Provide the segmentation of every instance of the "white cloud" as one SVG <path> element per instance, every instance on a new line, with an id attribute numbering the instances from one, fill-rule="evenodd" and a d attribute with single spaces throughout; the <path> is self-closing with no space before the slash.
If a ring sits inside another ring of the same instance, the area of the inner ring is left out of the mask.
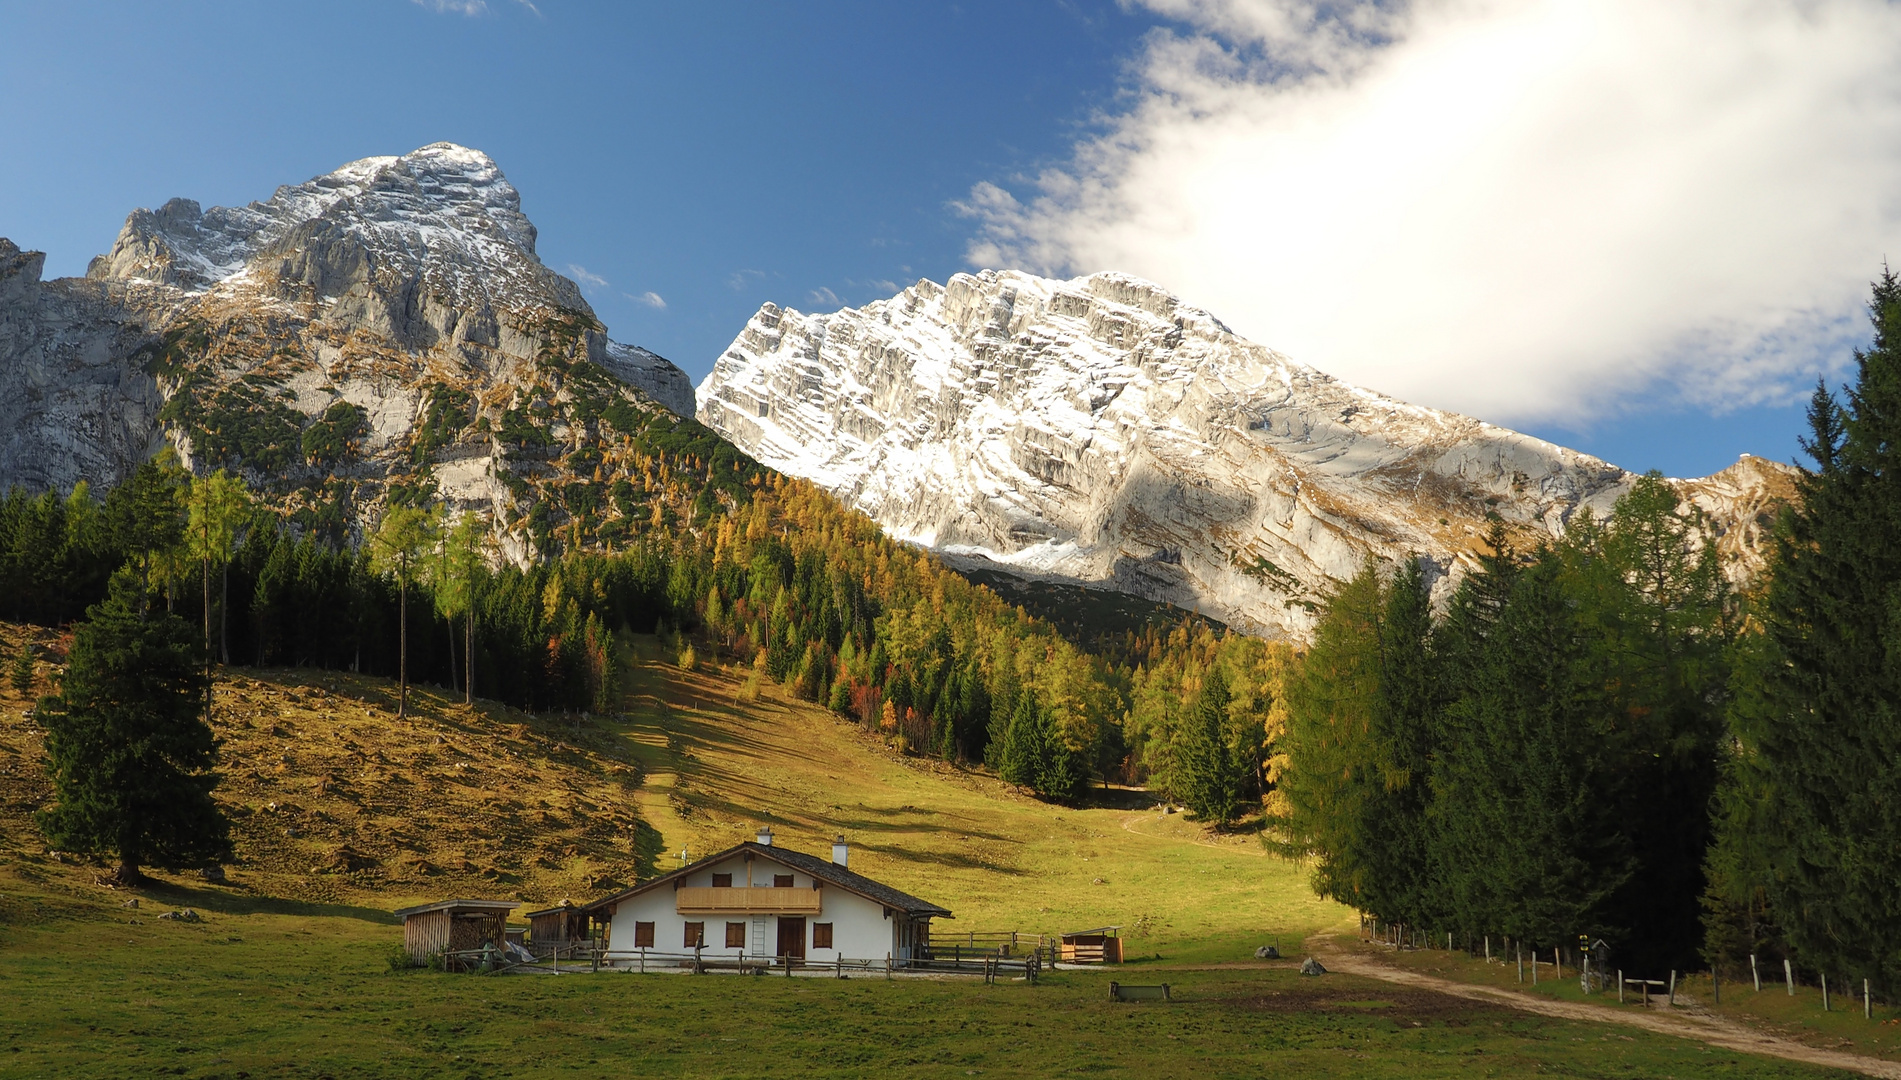
<path id="1" fill-rule="evenodd" d="M 820 287 L 808 293 L 809 299 L 813 304 L 840 308 L 846 305 L 831 289 L 824 287 Z"/>
<path id="2" fill-rule="evenodd" d="M 489 14 L 491 10 L 486 0 L 411 0 L 417 5 L 444 14 L 459 14 L 472 17 Z M 515 0 L 513 1 L 538 17 L 543 17 L 543 13 L 532 0 Z"/>
<path id="3" fill-rule="evenodd" d="M 647 291 L 639 295 L 629 294 L 623 294 L 630 300 L 657 310 L 664 310 L 668 307 L 666 302 L 658 293 L 651 291 Z"/>
<path id="4" fill-rule="evenodd" d="M 598 288 L 608 287 L 610 283 L 603 277 L 590 272 L 584 267 L 577 264 L 569 263 L 566 267 L 571 277 L 581 284 Z"/>
<path id="5" fill-rule="evenodd" d="M 1251 337 L 1322 369 L 1397 396 L 1511 422 L 1587 420 L 1641 401 L 1681 401 L 1717 410 L 1791 398 L 1865 333 L 1866 284 L 1901 242 L 1901 4 L 1872 0 L 1417 0 L 1414 4 L 1286 0 L 1140 0 L 1186 28 L 1153 33 L 1134 67 L 1135 95 L 1065 166 L 1015 184 L 1027 198 L 981 183 L 961 207 L 980 221 L 971 260 L 1062 273 L 1114 268 L 1153 278 Z"/>
<path id="6" fill-rule="evenodd" d="M 726 280 L 728 287 L 735 291 L 742 291 L 753 281 L 765 278 L 764 272 L 753 269 L 739 269 L 730 274 Z"/>
<path id="7" fill-rule="evenodd" d="M 489 9 L 485 0 L 412 0 L 417 5 L 444 14 L 451 13 L 474 16 L 488 13 Z"/>

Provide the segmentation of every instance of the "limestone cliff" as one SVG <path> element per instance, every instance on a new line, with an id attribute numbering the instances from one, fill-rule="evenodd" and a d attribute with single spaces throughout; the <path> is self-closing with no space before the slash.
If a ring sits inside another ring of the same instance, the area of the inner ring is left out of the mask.
<path id="1" fill-rule="evenodd" d="M 1115 589 L 1190 608 L 1256 631 L 1304 638 L 1329 585 L 1352 575 L 1368 559 L 1427 558 L 1440 596 L 1470 566 L 1492 513 L 1521 536 L 1558 534 L 1580 510 L 1603 515 L 1636 478 L 1601 460 L 1474 419 L 1408 404 L 1344 383 L 1235 335 L 1216 318 L 1139 279 L 1107 273 L 1067 281 L 988 271 L 910 287 L 891 299 L 824 316 L 767 305 L 756 314 L 699 388 L 699 417 L 766 465 L 819 482 L 893 531 L 959 562 Z M 1673 483 L 1710 514 L 1739 577 L 1761 564 L 1757 546 L 1775 504 L 1793 494 L 1793 469 L 1747 457 L 1715 477 Z"/>

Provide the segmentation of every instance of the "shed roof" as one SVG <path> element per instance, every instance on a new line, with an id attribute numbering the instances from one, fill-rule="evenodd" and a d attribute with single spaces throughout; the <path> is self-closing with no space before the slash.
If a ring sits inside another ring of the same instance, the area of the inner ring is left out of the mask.
<path id="1" fill-rule="evenodd" d="M 745 841 L 735 846 L 706 857 L 678 870 L 592 902 L 584 907 L 590 911 L 600 909 L 674 881 L 707 865 L 730 858 L 737 854 L 748 853 L 805 873 L 818 880 L 850 891 L 882 905 L 914 916 L 954 918 L 949 910 L 871 879 L 824 859 L 790 849 Z"/>
<path id="2" fill-rule="evenodd" d="M 576 905 L 570 900 L 564 899 L 557 904 L 545 909 L 525 913 L 525 917 L 531 919 L 568 912 L 584 911 L 585 907 Z"/>
<path id="3" fill-rule="evenodd" d="M 504 914 L 522 905 L 518 902 L 476 899 L 453 899 L 395 910 L 394 915 L 402 918 L 434 912 L 443 911 L 453 914 L 464 911 L 497 914 Z"/>

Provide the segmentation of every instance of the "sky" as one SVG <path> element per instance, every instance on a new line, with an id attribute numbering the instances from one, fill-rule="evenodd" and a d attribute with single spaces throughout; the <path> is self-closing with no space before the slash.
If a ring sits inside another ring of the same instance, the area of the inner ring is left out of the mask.
<path id="1" fill-rule="evenodd" d="M 1151 278 L 1255 340 L 1374 390 L 1515 427 L 1640 470 L 1700 476 L 1748 454 L 1794 460 L 1805 395 L 1819 375 L 1841 382 L 1866 334 L 1868 282 L 1901 247 L 1901 11 L 1893 0 L 964 0 L 956 3 L 333 0 L 324 4 L 0 1 L 10 103 L 0 114 L 0 235 L 48 254 L 48 276 L 75 274 L 110 245 L 127 212 L 185 195 L 207 206 L 246 203 L 355 159 L 450 140 L 490 153 L 521 193 L 545 262 L 579 281 L 613 337 L 665 354 L 698 381 L 763 301 L 819 312 L 885 297 L 912 281 L 997 265 L 1067 276 L 1112 268 Z"/>

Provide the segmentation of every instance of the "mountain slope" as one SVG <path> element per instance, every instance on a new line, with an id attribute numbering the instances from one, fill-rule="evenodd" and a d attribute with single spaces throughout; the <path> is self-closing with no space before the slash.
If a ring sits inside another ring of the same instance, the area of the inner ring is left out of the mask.
<path id="1" fill-rule="evenodd" d="M 699 389 L 700 419 L 772 468 L 813 479 L 904 538 L 932 547 L 953 562 L 1116 589 L 1197 610 L 1255 631 L 1303 636 L 1329 583 L 1348 577 L 1368 558 L 1428 557 L 1441 594 L 1471 562 L 1493 513 L 1522 538 L 1555 534 L 1578 511 L 1604 514 L 1635 477 L 1596 458 L 1466 417 L 1407 404 L 1343 383 L 1233 334 L 1218 319 L 1141 280 L 1109 272 L 1062 282 L 1016 272 L 984 271 L 939 285 L 923 280 L 889 300 L 821 316 L 765 305 L 723 355 Z M 1788 468 L 1749 457 L 1710 479 L 1675 482 L 1715 520 L 1737 574 L 1750 572 L 1767 510 L 1793 491 Z"/>
<path id="2" fill-rule="evenodd" d="M 440 142 L 399 157 L 366 158 L 245 207 L 204 209 L 184 198 L 131 214 L 110 252 L 93 260 L 85 281 L 39 281 L 43 258 L 0 240 L 0 410 L 11 423 L 0 449 L 0 483 L 64 489 L 79 479 L 110 485 L 165 441 L 176 445 L 194 469 L 238 469 L 292 505 L 354 521 L 392 492 L 407 500 L 428 492 L 511 519 L 523 511 L 524 484 L 573 482 L 565 460 L 583 450 L 578 476 L 587 481 L 600 462 L 584 452 L 601 438 L 601 422 L 626 435 L 668 410 L 690 418 L 693 390 L 681 370 L 651 352 L 610 341 L 575 283 L 542 265 L 517 192 L 486 154 Z"/>

